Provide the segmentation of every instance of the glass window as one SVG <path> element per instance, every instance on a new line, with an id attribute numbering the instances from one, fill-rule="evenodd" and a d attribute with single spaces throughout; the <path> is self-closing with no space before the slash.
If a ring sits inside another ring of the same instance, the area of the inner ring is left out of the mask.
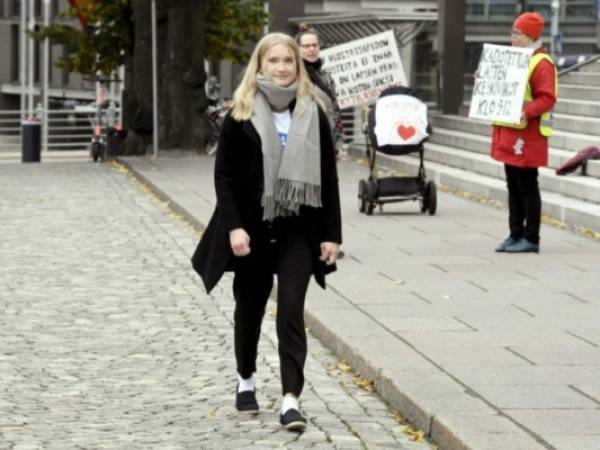
<path id="1" fill-rule="evenodd" d="M 596 2 L 593 0 L 571 0 L 566 2 L 564 8 L 564 12 L 565 18 L 579 20 L 584 19 L 588 19 L 596 17 Z"/>
<path id="2" fill-rule="evenodd" d="M 552 16 L 551 7 L 551 0 L 527 0 L 528 9 L 538 12 L 543 15 L 546 21 L 550 21 Z"/>
<path id="3" fill-rule="evenodd" d="M 466 11 L 467 17 L 478 18 L 484 18 L 485 16 L 485 5 L 482 3 L 468 3 L 466 6 Z"/>
<path id="4" fill-rule="evenodd" d="M 14 16 L 19 16 L 21 13 L 21 0 L 12 0 L 11 5 L 11 15 Z"/>
<path id="5" fill-rule="evenodd" d="M 11 27 L 11 63 L 10 71 L 11 81 L 15 82 L 19 81 L 20 49 L 20 40 L 19 25 L 13 24 Z"/>
<path id="6" fill-rule="evenodd" d="M 519 6 L 517 1 L 511 0 L 489 0 L 489 19 L 497 19 L 514 18 L 518 12 Z"/>

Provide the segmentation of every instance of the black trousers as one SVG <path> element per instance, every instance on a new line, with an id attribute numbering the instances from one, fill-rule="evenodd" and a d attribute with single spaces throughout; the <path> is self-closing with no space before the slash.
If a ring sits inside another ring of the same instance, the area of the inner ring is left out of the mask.
<path id="1" fill-rule="evenodd" d="M 541 213 L 541 198 L 538 183 L 538 168 L 522 168 L 505 164 L 505 168 L 508 190 L 509 218 L 510 235 L 514 238 L 519 239 L 523 237 L 532 243 L 539 244 L 540 239 Z"/>
<path id="2" fill-rule="evenodd" d="M 289 224 L 293 220 L 283 219 L 268 230 L 270 237 L 263 244 L 250 242 L 251 252 L 247 257 L 240 258 L 234 273 L 233 291 L 236 304 L 234 315 L 234 347 L 238 373 L 244 378 L 249 378 L 256 370 L 257 352 L 262 320 L 264 315 L 267 301 L 273 286 L 273 274 L 277 274 L 277 307 L 276 324 L 282 386 L 282 394 L 292 393 L 299 397 L 302 391 L 304 382 L 304 368 L 307 352 L 307 345 L 304 321 L 304 307 L 306 294 L 312 271 L 312 259 L 310 247 L 307 239 L 298 227 Z"/>

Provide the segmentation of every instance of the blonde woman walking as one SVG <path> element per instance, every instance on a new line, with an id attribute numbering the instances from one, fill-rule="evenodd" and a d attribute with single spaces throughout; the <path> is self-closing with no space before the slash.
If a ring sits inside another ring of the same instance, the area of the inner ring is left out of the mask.
<path id="1" fill-rule="evenodd" d="M 195 269 L 202 276 L 207 292 L 212 289 L 225 271 L 234 271 L 233 293 L 235 298 L 234 327 L 234 342 L 237 371 L 236 406 L 239 412 L 258 414 L 257 389 L 253 376 L 256 369 L 257 351 L 262 319 L 273 284 L 273 275 L 277 274 L 277 329 L 282 391 L 280 422 L 288 430 L 303 431 L 307 425 L 298 403 L 304 384 L 304 368 L 307 352 L 304 318 L 305 298 L 311 274 L 323 288 L 326 274 L 336 270 L 335 262 L 341 239 L 340 204 L 336 164 L 328 121 L 301 62 L 298 46 L 292 38 L 279 32 L 263 36 L 254 50 L 243 78 L 234 95 L 234 107 L 225 119 L 215 161 L 216 209 L 192 260 Z"/>

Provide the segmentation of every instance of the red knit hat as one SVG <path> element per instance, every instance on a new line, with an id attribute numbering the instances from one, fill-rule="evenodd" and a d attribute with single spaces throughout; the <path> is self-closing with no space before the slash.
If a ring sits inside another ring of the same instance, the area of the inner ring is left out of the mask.
<path id="1" fill-rule="evenodd" d="M 517 18 L 513 24 L 513 28 L 520 31 L 529 37 L 536 40 L 540 37 L 544 28 L 544 20 L 542 15 L 536 12 L 526 12 L 517 17 Z"/>

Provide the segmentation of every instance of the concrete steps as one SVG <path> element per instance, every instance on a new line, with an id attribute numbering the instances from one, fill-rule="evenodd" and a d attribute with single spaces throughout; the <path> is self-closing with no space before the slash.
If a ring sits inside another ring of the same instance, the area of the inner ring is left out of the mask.
<path id="1" fill-rule="evenodd" d="M 600 73 L 592 72 L 573 72 L 563 76 L 561 79 L 561 83 L 563 82 L 570 85 L 582 85 L 589 86 L 600 87 Z"/>
<path id="2" fill-rule="evenodd" d="M 600 87 L 593 86 L 587 85 L 586 86 L 580 85 L 565 84 L 561 82 L 559 85 L 559 98 L 565 98 L 579 100 L 593 101 L 600 102 Z"/>
<path id="3" fill-rule="evenodd" d="M 426 143 L 425 161 L 432 162 L 476 173 L 488 177 L 504 180 L 504 165 L 493 160 L 488 155 L 476 154 L 471 152 L 434 144 Z M 571 176 L 556 176 L 554 170 L 546 168 L 539 168 L 539 183 L 542 190 L 560 194 L 600 205 L 600 179 L 595 177 Z"/>
<path id="4" fill-rule="evenodd" d="M 467 151 L 475 155 L 482 155 L 489 158 L 491 146 L 491 132 L 486 135 L 457 131 L 453 129 L 437 127 L 434 124 L 434 131 L 428 144 L 436 144 L 440 146 Z M 574 155 L 575 151 L 551 147 L 549 153 L 549 167 L 554 168 L 558 167 Z M 588 175 L 591 177 L 596 177 L 600 178 L 600 160 L 597 160 L 588 162 Z M 564 136 L 556 138 L 567 139 Z"/>
<path id="5" fill-rule="evenodd" d="M 596 62 L 583 66 L 576 72 L 571 72 L 574 73 L 589 73 L 591 72 L 596 73 L 600 73 L 600 61 L 596 61 Z"/>
<path id="6" fill-rule="evenodd" d="M 428 178 L 439 184 L 455 188 L 473 194 L 506 203 L 507 199 L 506 185 L 503 179 L 483 175 L 470 171 L 434 162 L 428 161 L 425 165 Z M 567 224 L 588 228 L 594 230 L 600 230 L 600 206 L 596 204 L 548 191 L 542 190 L 543 204 L 543 213 Z M 418 171 L 418 158 L 412 155 L 400 156 L 391 156 L 378 153 L 377 158 L 378 164 L 402 173 L 413 174 Z M 350 146 L 349 151 L 350 156 L 365 158 L 366 154 L 364 146 Z M 443 215 L 443 203 L 437 208 Z M 503 167 L 498 163 L 499 168 Z"/>
<path id="7" fill-rule="evenodd" d="M 431 114 L 430 118 L 434 131 L 430 139 L 431 142 L 489 155 L 491 143 L 491 126 L 485 122 L 464 117 Z M 557 167 L 576 152 L 587 146 L 594 145 L 600 145 L 600 135 L 577 133 L 556 129 L 550 140 L 551 152 L 558 156 L 550 162 L 550 167 Z M 591 119 L 579 121 L 588 130 L 600 133 L 600 119 Z M 590 165 L 597 165 L 600 172 L 600 161 L 591 161 Z M 576 117 L 567 119 L 576 122 Z M 563 126 L 567 122 L 562 122 Z"/>
<path id="8" fill-rule="evenodd" d="M 578 116 L 593 117 L 597 118 L 600 117 L 600 102 L 594 101 L 570 99 L 559 97 L 554 109 L 554 113 L 564 114 Z M 559 95 L 562 95 L 562 90 Z"/>
<path id="9" fill-rule="evenodd" d="M 592 142 L 600 142 L 600 114 L 596 117 L 576 117 L 572 115 L 559 113 L 554 113 L 554 129 L 559 136 L 561 132 L 568 132 L 575 133 L 579 135 L 586 135 L 586 138 Z M 489 136 L 491 132 L 491 127 L 488 122 L 478 120 L 460 116 L 438 115 L 433 116 L 432 125 L 446 128 L 455 129 L 459 131 L 484 135 Z"/>

